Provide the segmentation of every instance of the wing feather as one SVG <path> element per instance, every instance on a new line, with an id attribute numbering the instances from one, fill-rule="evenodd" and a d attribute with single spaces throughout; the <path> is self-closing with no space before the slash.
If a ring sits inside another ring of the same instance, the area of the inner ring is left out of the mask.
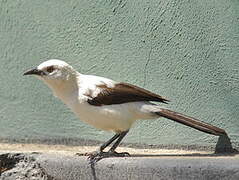
<path id="1" fill-rule="evenodd" d="M 95 97 L 92 97 L 89 95 L 91 97 L 88 101 L 89 104 L 97 106 L 106 105 L 119 104 L 131 102 L 144 101 L 154 101 L 158 102 L 167 103 L 169 100 L 166 99 L 161 96 L 144 89 L 127 83 L 118 83 L 113 87 L 107 87 L 107 85 L 105 84 L 99 85 L 96 87 L 101 89 L 100 93 Z"/>

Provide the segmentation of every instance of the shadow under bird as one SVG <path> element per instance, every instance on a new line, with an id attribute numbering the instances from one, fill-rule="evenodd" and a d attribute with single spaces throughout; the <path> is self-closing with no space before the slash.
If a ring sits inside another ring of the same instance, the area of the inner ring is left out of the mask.
<path id="1" fill-rule="evenodd" d="M 119 153 L 115 151 L 117 147 L 128 132 L 134 122 L 139 119 L 154 119 L 162 117 L 172 120 L 206 133 L 218 136 L 226 135 L 226 132 L 222 129 L 183 114 L 161 107 L 153 102 L 167 103 L 169 102 L 166 98 L 139 87 L 126 83 L 118 82 L 102 77 L 82 74 L 76 71 L 72 66 L 61 60 L 53 59 L 44 62 L 35 68 L 24 73 L 24 75 L 35 75 L 45 83 L 52 89 L 54 95 L 60 99 L 83 121 L 97 128 L 102 130 L 115 132 L 115 135 L 109 140 L 100 146 L 99 150 L 88 154 L 90 160 L 94 160 L 97 161 L 105 157 L 118 156 L 125 156 L 129 155 L 127 152 Z M 103 150 L 113 143 L 113 144 L 107 152 Z"/>

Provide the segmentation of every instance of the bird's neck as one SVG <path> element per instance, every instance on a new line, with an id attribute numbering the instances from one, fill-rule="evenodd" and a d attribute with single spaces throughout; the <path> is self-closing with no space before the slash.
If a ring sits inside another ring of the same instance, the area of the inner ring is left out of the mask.
<path id="1" fill-rule="evenodd" d="M 79 77 L 77 76 L 74 76 L 70 77 L 66 80 L 61 80 L 48 83 L 47 83 L 48 85 L 52 90 L 55 96 L 62 100 L 62 101 L 67 104 L 72 102 L 69 102 L 76 98 L 77 97 L 79 89 L 78 85 L 79 79 Z"/>

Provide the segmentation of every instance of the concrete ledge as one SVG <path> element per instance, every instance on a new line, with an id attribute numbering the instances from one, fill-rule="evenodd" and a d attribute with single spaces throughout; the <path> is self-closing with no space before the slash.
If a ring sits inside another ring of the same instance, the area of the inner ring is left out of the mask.
<path id="1" fill-rule="evenodd" d="M 89 165 L 85 157 L 63 157 L 48 155 L 41 155 L 38 159 L 42 167 L 46 170 L 47 174 L 50 174 L 58 179 L 72 180 L 75 179 L 136 179 L 199 179 L 239 179 L 239 158 L 223 158 L 181 157 L 142 157 L 120 158 L 114 158 L 104 159 L 92 167 Z"/>
<path id="2" fill-rule="evenodd" d="M 82 156 L 81 157 L 73 155 L 38 153 L 29 153 L 21 154 L 11 153 L 7 154 L 5 153 L 0 155 L 0 160 L 1 180 L 24 179 L 24 180 L 33 179 L 75 180 L 84 179 L 97 179 L 101 180 L 114 179 L 118 179 L 122 180 L 127 179 L 173 179 L 204 179 L 202 180 L 211 179 L 239 179 L 239 156 L 237 155 L 226 156 L 222 155 L 204 154 L 184 154 L 180 155 L 174 154 L 145 156 L 143 155 L 137 155 L 125 158 L 108 158 L 100 161 L 94 165 L 90 165 L 86 157 Z"/>

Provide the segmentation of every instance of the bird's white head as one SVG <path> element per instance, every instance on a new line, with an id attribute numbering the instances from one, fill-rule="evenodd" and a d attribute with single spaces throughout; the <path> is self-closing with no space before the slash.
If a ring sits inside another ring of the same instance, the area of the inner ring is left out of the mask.
<path id="1" fill-rule="evenodd" d="M 52 60 L 48 60 L 42 63 L 38 66 L 37 67 L 25 72 L 24 75 L 38 75 L 36 76 L 43 80 L 68 80 L 72 74 L 75 74 L 75 70 L 68 64 L 65 62 L 61 60 L 55 59 L 50 59 Z"/>
<path id="2" fill-rule="evenodd" d="M 61 60 L 53 59 L 49 60 L 48 60 L 42 63 L 35 68 L 32 69 L 25 72 L 24 75 L 36 75 L 39 79 L 43 80 L 57 95 L 57 92 L 71 89 L 73 86 L 74 82 L 76 79 L 78 72 L 74 70 L 72 66 Z"/>

